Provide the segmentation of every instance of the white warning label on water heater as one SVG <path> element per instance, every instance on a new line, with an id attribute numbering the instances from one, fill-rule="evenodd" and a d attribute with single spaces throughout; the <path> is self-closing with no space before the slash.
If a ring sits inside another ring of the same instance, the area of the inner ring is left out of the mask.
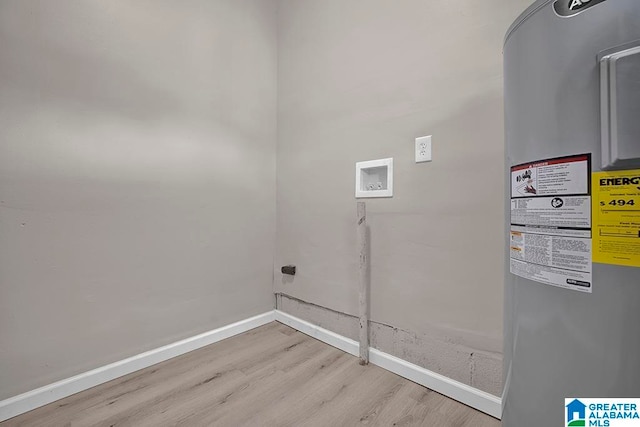
<path id="1" fill-rule="evenodd" d="M 586 292 L 592 292 L 591 197 L 591 154 L 573 156 L 549 159 L 513 166 L 511 170 L 511 227 L 509 239 L 511 273 L 521 277 L 550 285 Z"/>

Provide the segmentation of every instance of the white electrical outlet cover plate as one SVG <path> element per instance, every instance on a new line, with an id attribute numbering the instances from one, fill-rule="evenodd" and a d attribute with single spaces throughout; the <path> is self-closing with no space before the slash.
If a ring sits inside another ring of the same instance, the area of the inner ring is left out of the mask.
<path id="1" fill-rule="evenodd" d="M 366 198 L 389 197 L 393 197 L 393 158 L 382 159 L 360 162 L 356 162 L 355 198 Z"/>
<path id="2" fill-rule="evenodd" d="M 420 137 L 415 139 L 415 162 L 427 162 L 432 160 L 432 135 Z"/>

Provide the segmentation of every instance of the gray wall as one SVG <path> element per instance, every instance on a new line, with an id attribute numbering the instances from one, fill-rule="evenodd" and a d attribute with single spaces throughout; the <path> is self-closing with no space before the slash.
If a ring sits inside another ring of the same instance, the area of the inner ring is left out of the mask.
<path id="1" fill-rule="evenodd" d="M 158 346 L 270 310 L 274 306 L 271 288 L 275 226 L 276 54 L 276 4 L 267 0 L 187 1 L 8 1 L 0 2 L 0 298 L 0 400 L 19 393 Z"/>
<path id="2" fill-rule="evenodd" d="M 394 157 L 394 198 L 367 201 L 371 236 L 371 314 L 373 321 L 399 328 L 426 342 L 434 340 L 440 344 L 420 349 L 426 367 L 500 395 L 501 389 L 503 254 L 503 145 L 502 43 L 507 27 L 532 0 L 460 0 L 346 1 L 282 0 L 279 5 L 277 224 L 276 270 L 281 264 L 297 264 L 299 273 L 291 280 L 276 274 L 275 291 L 348 314 L 357 314 L 357 271 L 354 184 L 354 162 L 389 157 Z M 433 163 L 414 164 L 414 137 L 433 134 Z M 488 358 L 475 384 L 470 373 L 478 368 L 471 358 L 478 350 Z M 444 369 L 436 358 L 455 359 L 456 366 Z M 388 347 L 399 356 L 406 352 L 402 343 L 393 343 Z"/>

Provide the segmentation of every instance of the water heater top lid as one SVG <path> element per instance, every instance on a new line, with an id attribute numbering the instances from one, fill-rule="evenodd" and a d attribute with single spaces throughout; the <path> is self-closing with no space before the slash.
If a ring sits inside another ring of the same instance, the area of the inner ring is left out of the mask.
<path id="1" fill-rule="evenodd" d="M 522 24 L 541 9 L 547 5 L 553 2 L 555 0 L 536 0 L 533 4 L 528 7 L 524 12 L 519 15 L 509 28 L 505 35 L 504 44 L 506 45 L 512 33 Z"/>
<path id="2" fill-rule="evenodd" d="M 594 6 L 604 3 L 607 0 L 537 0 L 522 13 L 514 22 L 507 31 L 504 42 L 505 46 L 510 37 L 523 23 L 545 7 L 549 5 L 553 10 L 558 18 L 569 18 L 578 15 Z"/>

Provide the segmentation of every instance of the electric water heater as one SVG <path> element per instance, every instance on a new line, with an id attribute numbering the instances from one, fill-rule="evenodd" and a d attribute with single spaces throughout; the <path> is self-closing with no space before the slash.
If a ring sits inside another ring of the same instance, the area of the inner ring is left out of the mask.
<path id="1" fill-rule="evenodd" d="M 505 248 L 506 252 L 503 423 L 504 427 L 637 425 L 620 423 L 620 417 L 637 422 L 638 410 L 630 398 L 640 398 L 640 0 L 538 0 L 512 24 L 505 38 L 504 54 L 506 150 L 506 205 Z"/>

